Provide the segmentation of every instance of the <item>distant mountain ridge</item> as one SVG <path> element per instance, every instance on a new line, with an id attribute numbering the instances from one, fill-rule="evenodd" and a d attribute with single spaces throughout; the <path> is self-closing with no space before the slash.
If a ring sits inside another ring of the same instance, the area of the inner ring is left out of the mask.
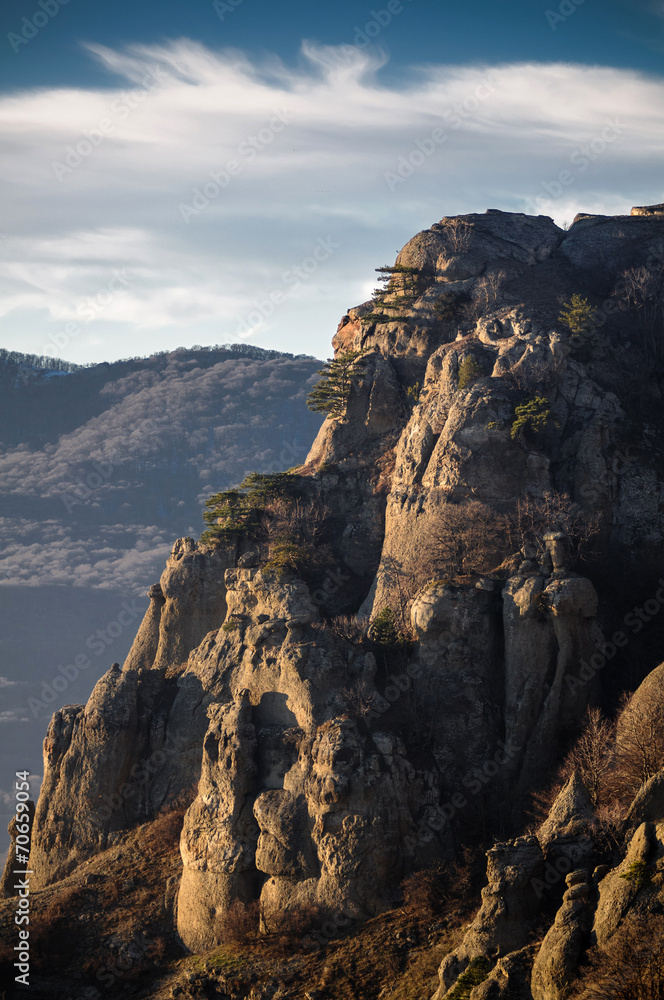
<path id="1" fill-rule="evenodd" d="M 49 696 L 43 685 L 52 685 L 77 655 L 90 653 L 89 639 L 110 626 L 117 633 L 101 657 L 91 657 L 91 667 L 67 685 L 66 699 L 86 701 L 95 682 L 114 660 L 124 660 L 136 627 L 116 631 L 124 601 L 145 611 L 147 587 L 158 578 L 175 536 L 200 534 L 204 524 L 197 513 L 210 493 L 239 483 L 249 471 L 280 471 L 301 462 L 322 421 L 304 404 L 320 360 L 238 344 L 211 348 L 196 347 L 90 366 L 6 350 L 0 350 L 0 740 L 0 825 L 6 825 L 3 806 L 17 759 L 34 773 L 41 774 L 41 742 L 49 709 L 37 713 L 33 706 Z"/>

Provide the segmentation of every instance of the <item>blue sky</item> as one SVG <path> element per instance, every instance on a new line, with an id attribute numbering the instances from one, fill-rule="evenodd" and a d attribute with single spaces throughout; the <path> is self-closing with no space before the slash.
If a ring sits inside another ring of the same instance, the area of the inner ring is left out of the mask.
<path id="1" fill-rule="evenodd" d="M 374 283 L 374 268 L 389 262 L 412 235 L 445 215 L 493 208 L 549 214 L 562 224 L 579 211 L 628 212 L 632 205 L 664 200 L 661 180 L 664 155 L 664 2 L 606 0 L 462 4 L 422 0 L 324 4 L 230 0 L 151 4 L 137 0 L 100 4 L 85 0 L 13 0 L 0 14 L 0 119 L 3 183 L 0 231 L 0 346 L 94 362 L 185 345 L 246 341 L 267 347 L 326 356 L 338 320 L 346 308 L 366 298 Z M 557 180 L 561 170 L 573 176 L 564 189 Z"/>

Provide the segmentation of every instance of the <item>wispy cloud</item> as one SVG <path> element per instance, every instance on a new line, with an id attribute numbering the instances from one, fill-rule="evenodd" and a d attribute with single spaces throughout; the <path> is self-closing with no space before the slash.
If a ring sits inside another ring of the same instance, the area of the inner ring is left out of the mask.
<path id="1" fill-rule="evenodd" d="M 305 43 L 296 69 L 271 58 L 258 63 L 235 51 L 216 52 L 186 39 L 158 46 L 131 46 L 121 51 L 89 44 L 90 54 L 120 78 L 116 90 L 46 89 L 14 94 L 0 101 L 0 124 L 5 134 L 3 173 L 9 179 L 0 285 L 4 316 L 0 334 L 35 329 L 38 320 L 45 333 L 24 348 L 39 351 L 64 323 L 79 320 L 87 299 L 104 289 L 116 269 L 127 268 L 133 277 L 84 328 L 67 353 L 72 357 L 110 356 L 138 330 L 146 346 L 170 347 L 186 338 L 220 340 L 234 336 L 239 323 L 265 291 L 282 287 L 286 270 L 304 258 L 318 237 L 335 239 L 342 247 L 302 288 L 254 330 L 261 343 L 323 354 L 341 312 L 362 296 L 373 267 L 388 260 L 414 231 L 450 213 L 496 207 L 522 211 L 544 182 L 566 167 L 571 154 L 601 131 L 608 119 L 624 122 L 624 138 L 579 177 L 573 190 L 551 208 L 559 222 L 578 207 L 619 212 L 659 195 L 664 153 L 664 81 L 626 70 L 572 65 L 422 66 L 401 86 L 381 84 L 382 58 L 349 46 L 331 47 Z M 390 190 L 384 177 L 435 130 L 443 128 L 448 137 L 409 179 Z M 478 102 L 477 89 L 490 79 L 493 90 Z M 269 132 L 278 114 L 288 117 L 286 127 Z M 181 206 L 202 206 L 185 221 Z M 312 308 L 318 332 L 312 342 Z"/>

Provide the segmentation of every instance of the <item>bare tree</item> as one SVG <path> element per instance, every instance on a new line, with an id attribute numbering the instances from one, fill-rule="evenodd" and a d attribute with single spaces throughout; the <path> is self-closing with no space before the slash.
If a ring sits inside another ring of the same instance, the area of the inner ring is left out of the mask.
<path id="1" fill-rule="evenodd" d="M 544 535 L 551 530 L 559 530 L 569 536 L 570 560 L 586 557 L 591 538 L 600 531 L 600 514 L 586 512 L 566 494 L 552 490 L 546 491 L 540 499 L 528 495 L 518 499 L 510 519 L 511 523 L 511 538 L 517 543 L 516 548 L 522 548 L 526 543 L 534 546 L 539 556 L 543 556 L 545 550 Z"/>
<path id="2" fill-rule="evenodd" d="M 479 317 L 485 314 L 493 308 L 498 300 L 501 286 L 506 276 L 503 270 L 496 272 L 492 272 L 479 278 L 474 288 L 473 299 L 471 311 L 475 317 Z"/>
<path id="3" fill-rule="evenodd" d="M 505 531 L 509 526 L 507 516 L 498 512 L 482 501 L 474 500 L 460 503 L 444 503 L 437 509 L 428 540 L 431 570 L 440 575 L 452 578 L 476 572 L 486 572 L 491 564 L 495 564 L 498 554 L 504 551 Z"/>
<path id="4" fill-rule="evenodd" d="M 570 995 L 570 1000 L 664 1000 L 664 950 L 661 945 L 664 932 L 664 920 L 659 914 L 649 914 L 629 917 L 602 949 L 595 947 L 590 952 L 579 982 L 575 984 Z"/>
<path id="5" fill-rule="evenodd" d="M 614 764 L 613 755 L 615 732 L 615 725 L 605 718 L 599 708 L 589 706 L 584 719 L 584 727 L 578 739 L 568 753 L 561 768 L 560 777 L 562 782 L 568 780 L 575 771 L 579 774 L 590 795 L 592 806 L 596 809 L 607 803 L 611 795 L 613 782 L 612 777 Z"/>
<path id="6" fill-rule="evenodd" d="M 474 225 L 457 216 L 453 218 L 445 219 L 442 224 L 444 231 L 447 245 L 454 254 L 465 252 L 469 249 L 472 233 Z"/>
<path id="7" fill-rule="evenodd" d="M 645 703 L 643 698 L 636 699 L 634 695 L 624 695 L 617 724 L 615 747 L 615 773 L 614 777 L 617 794 L 631 799 L 645 782 L 664 767 L 664 705 L 653 698 Z"/>

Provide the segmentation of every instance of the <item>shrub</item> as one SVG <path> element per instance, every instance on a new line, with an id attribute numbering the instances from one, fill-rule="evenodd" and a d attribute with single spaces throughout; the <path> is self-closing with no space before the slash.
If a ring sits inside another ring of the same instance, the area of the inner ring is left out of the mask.
<path id="1" fill-rule="evenodd" d="M 492 966 L 486 958 L 480 956 L 472 959 L 464 973 L 460 975 L 454 988 L 451 992 L 447 994 L 448 1000 L 468 1000 L 474 987 L 479 985 L 486 980 L 491 970 Z"/>
<path id="2" fill-rule="evenodd" d="M 409 401 L 410 401 L 414 404 L 418 402 L 421 389 L 421 385 L 418 381 L 414 385 L 407 387 L 406 391 L 406 395 Z"/>
<path id="3" fill-rule="evenodd" d="M 581 981 L 572 993 L 573 1000 L 664 1000 L 664 951 L 661 946 L 664 930 L 664 919 L 655 913 L 649 913 L 645 918 L 629 917 L 608 942 L 604 949 L 592 948 L 588 956 L 588 966 L 581 971 Z"/>
<path id="4" fill-rule="evenodd" d="M 482 366 L 470 355 L 460 363 L 458 371 L 458 388 L 462 390 L 475 383 L 478 379 L 482 377 L 484 373 Z"/>
<path id="5" fill-rule="evenodd" d="M 442 323 L 446 324 L 454 322 L 460 316 L 460 305 L 462 297 L 450 292 L 445 292 L 438 297 L 435 302 L 433 308 L 436 318 Z"/>
<path id="6" fill-rule="evenodd" d="M 311 554 L 306 547 L 282 538 L 274 544 L 270 558 L 264 566 L 264 571 L 274 572 L 281 578 L 291 572 L 298 573 L 311 562 Z"/>
<path id="7" fill-rule="evenodd" d="M 512 441 L 520 435 L 529 432 L 536 436 L 543 433 L 551 419 L 550 403 L 546 397 L 537 396 L 518 404 L 515 408 L 515 418 L 512 424 L 510 434 Z"/>
<path id="8" fill-rule="evenodd" d="M 259 900 L 254 900 L 247 903 L 236 901 L 225 911 L 217 915 L 214 924 L 214 931 L 216 936 L 223 945 L 233 943 L 246 944 L 257 938 L 259 929 Z"/>
<path id="9" fill-rule="evenodd" d="M 652 884 L 653 871 L 652 867 L 642 860 L 637 860 L 630 864 L 626 871 L 620 875 L 620 878 L 634 885 L 639 889 L 646 887 Z"/>
<path id="10" fill-rule="evenodd" d="M 401 883 L 403 895 L 403 903 L 406 908 L 413 910 L 422 915 L 431 918 L 441 911 L 446 889 L 447 881 L 445 868 L 441 865 L 418 871 L 407 878 Z"/>
<path id="11" fill-rule="evenodd" d="M 385 607 L 373 618 L 368 631 L 369 638 L 380 645 L 385 646 L 396 646 L 403 645 L 406 641 L 404 635 L 397 627 L 394 613 L 391 608 Z"/>

